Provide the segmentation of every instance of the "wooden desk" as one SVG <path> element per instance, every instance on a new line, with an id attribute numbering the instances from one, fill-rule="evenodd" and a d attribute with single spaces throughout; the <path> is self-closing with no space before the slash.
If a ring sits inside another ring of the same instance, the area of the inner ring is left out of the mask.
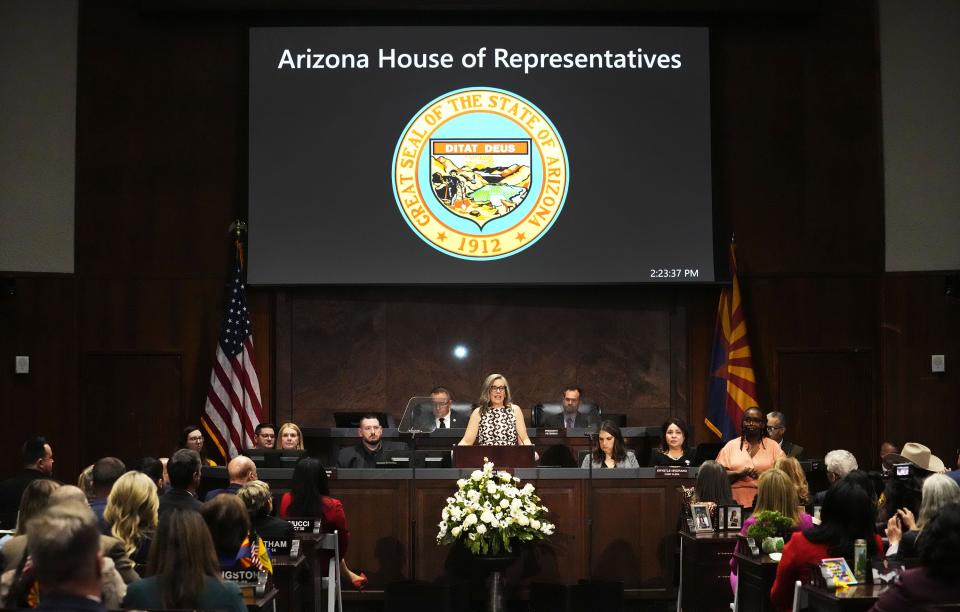
<path id="1" fill-rule="evenodd" d="M 872 584 L 852 586 L 842 590 L 829 589 L 805 583 L 802 588 L 808 602 L 806 610 L 817 612 L 861 612 L 870 609 L 879 597 L 890 586 L 883 584 Z"/>
<path id="2" fill-rule="evenodd" d="M 277 606 L 278 612 L 301 612 L 304 596 L 303 587 L 310 579 L 306 557 L 302 555 L 291 557 L 287 555 L 277 555 L 272 558 L 274 572 L 273 577 L 274 583 L 279 593 L 277 597 Z"/>
<path id="3" fill-rule="evenodd" d="M 276 600 L 278 593 L 277 588 L 268 587 L 262 596 L 256 595 L 255 586 L 251 586 L 241 585 L 241 592 L 243 596 L 245 605 L 247 606 L 248 612 L 263 612 L 269 610 L 276 612 Z"/>
<path id="4" fill-rule="evenodd" d="M 677 606 L 677 610 L 729 612 L 729 605 L 733 600 L 733 593 L 730 586 L 729 576 L 730 572 L 729 562 L 737 542 L 738 532 L 713 532 L 694 534 L 683 531 L 680 535 L 681 574 L 680 593 Z"/>
<path id="5" fill-rule="evenodd" d="M 774 609 L 770 600 L 770 591 L 775 580 L 778 563 L 770 559 L 766 553 L 756 557 L 737 551 L 734 556 L 738 565 L 737 604 L 737 611 L 762 612 L 772 612 Z"/>

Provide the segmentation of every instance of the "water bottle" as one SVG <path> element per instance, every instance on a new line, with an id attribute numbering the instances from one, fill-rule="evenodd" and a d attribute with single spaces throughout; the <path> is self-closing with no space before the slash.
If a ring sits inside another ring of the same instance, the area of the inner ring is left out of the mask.
<path id="1" fill-rule="evenodd" d="M 867 560 L 867 545 L 865 539 L 856 539 L 854 546 L 854 573 L 858 582 L 863 583 L 866 581 Z"/>

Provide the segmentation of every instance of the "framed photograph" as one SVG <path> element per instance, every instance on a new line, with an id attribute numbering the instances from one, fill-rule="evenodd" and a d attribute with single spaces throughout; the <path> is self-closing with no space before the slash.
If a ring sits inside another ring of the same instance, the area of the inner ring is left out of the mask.
<path id="1" fill-rule="evenodd" d="M 738 505 L 726 506 L 726 530 L 739 531 L 742 527 L 742 507 Z"/>
<path id="2" fill-rule="evenodd" d="M 726 513 L 727 507 L 721 505 L 717 506 L 716 513 L 716 519 L 714 527 L 716 531 L 722 531 L 726 529 Z"/>
<path id="3" fill-rule="evenodd" d="M 713 531 L 713 526 L 711 522 L 710 512 L 708 503 L 696 503 L 691 505 L 692 514 L 694 523 L 695 532 L 699 533 Z"/>

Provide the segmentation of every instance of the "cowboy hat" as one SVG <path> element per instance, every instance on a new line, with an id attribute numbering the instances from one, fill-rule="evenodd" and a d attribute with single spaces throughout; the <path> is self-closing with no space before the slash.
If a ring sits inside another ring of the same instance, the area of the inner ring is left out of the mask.
<path id="1" fill-rule="evenodd" d="M 891 453 L 884 456 L 883 461 L 884 467 L 889 468 L 893 465 L 899 463 L 909 463 L 918 468 L 926 471 L 939 473 L 945 471 L 945 465 L 941 459 L 931 453 L 929 448 L 921 444 L 912 442 L 907 442 L 903 447 L 900 453 Z"/>

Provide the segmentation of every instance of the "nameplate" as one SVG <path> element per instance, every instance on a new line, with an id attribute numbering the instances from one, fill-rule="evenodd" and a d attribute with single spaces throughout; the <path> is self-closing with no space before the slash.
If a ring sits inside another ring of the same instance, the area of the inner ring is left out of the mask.
<path id="1" fill-rule="evenodd" d="M 654 473 L 657 478 L 688 478 L 688 468 L 684 466 L 654 466 Z"/>
<path id="2" fill-rule="evenodd" d="M 565 437 L 566 433 L 564 429 L 554 428 L 540 428 L 540 437 Z"/>
<path id="3" fill-rule="evenodd" d="M 308 533 L 319 534 L 321 531 L 321 519 L 301 518 L 291 518 L 286 520 L 293 526 L 295 533 Z"/>
<path id="4" fill-rule="evenodd" d="M 299 556 L 300 540 L 287 538 L 280 539 L 264 539 L 264 544 L 271 556 L 278 555 L 286 555 L 292 557 Z"/>
<path id="5" fill-rule="evenodd" d="M 257 583 L 259 580 L 259 571 L 255 569 L 246 569 L 242 570 L 221 570 L 221 576 L 224 581 L 250 583 Z"/>

